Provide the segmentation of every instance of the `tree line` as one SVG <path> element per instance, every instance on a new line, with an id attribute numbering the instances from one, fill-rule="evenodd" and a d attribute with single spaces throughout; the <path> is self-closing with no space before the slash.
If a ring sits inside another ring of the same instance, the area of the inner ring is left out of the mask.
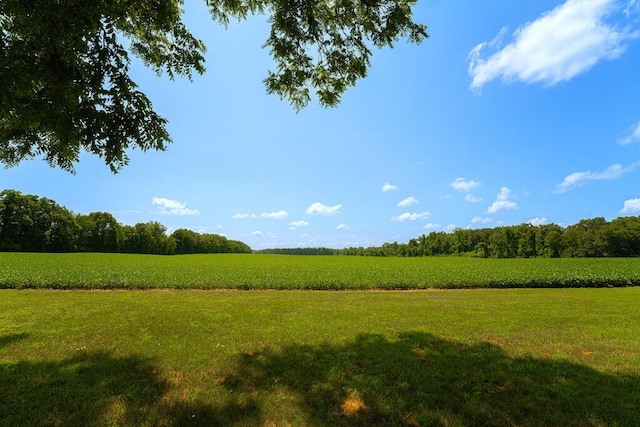
<path id="1" fill-rule="evenodd" d="M 24 195 L 14 190 L 5 190 L 0 193 L 0 251 L 51 252 L 114 252 L 150 254 L 237 253 L 251 253 L 250 247 L 243 242 L 232 240 L 218 234 L 202 234 L 186 229 L 178 229 L 168 236 L 166 227 L 158 222 L 152 221 L 131 226 L 121 224 L 108 212 L 93 212 L 87 215 L 75 214 L 52 200 L 32 195 Z"/>
<path id="2" fill-rule="evenodd" d="M 526 223 L 518 225 L 476 229 L 456 229 L 451 232 L 432 232 L 411 240 L 406 244 L 386 243 L 379 247 L 357 248 L 347 248 L 335 251 L 336 254 L 370 256 L 403 256 L 407 257 L 453 255 L 490 258 L 569 257 L 627 257 L 640 256 L 640 217 L 629 216 L 607 221 L 602 217 L 581 220 L 576 224 L 565 227 L 555 224 L 545 224 L 536 226 Z"/>
<path id="3" fill-rule="evenodd" d="M 458 228 L 451 232 L 440 231 L 422 235 L 405 243 L 394 242 L 372 247 L 352 247 L 341 249 L 319 248 L 279 248 L 254 251 L 260 253 L 296 255 L 334 255 L 415 257 L 430 256 L 466 256 L 487 258 L 574 257 L 627 257 L 640 256 L 640 216 L 635 217 L 620 217 L 609 222 L 602 217 L 581 220 L 576 224 L 566 227 L 555 224 L 546 224 L 535 226 L 529 223 L 492 228 L 470 229 Z"/>
<path id="4" fill-rule="evenodd" d="M 155 254 L 234 253 L 251 253 L 251 248 L 243 242 L 232 240 L 218 234 L 202 234 L 186 229 L 178 229 L 168 236 L 166 227 L 158 222 L 139 223 L 132 226 L 119 224 L 111 214 L 106 212 L 93 212 L 87 215 L 73 213 L 52 200 L 32 195 L 24 195 L 14 190 L 5 190 L 0 193 L 0 251 L 57 252 L 113 252 Z M 532 225 L 528 223 L 517 225 L 475 229 L 456 229 L 451 232 L 432 232 L 412 239 L 407 243 L 388 243 L 375 247 L 353 247 L 341 249 L 319 248 L 280 248 L 257 251 L 263 253 L 305 255 L 401 256 L 407 257 L 452 255 L 495 258 L 562 257 L 625 257 L 640 256 L 640 216 L 627 216 L 608 221 L 601 217 L 581 220 L 576 224 L 565 227 L 555 224 Z"/>

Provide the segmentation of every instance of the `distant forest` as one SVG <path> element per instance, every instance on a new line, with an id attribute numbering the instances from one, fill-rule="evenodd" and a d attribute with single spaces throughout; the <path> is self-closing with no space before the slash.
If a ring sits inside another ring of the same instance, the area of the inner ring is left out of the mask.
<path id="1" fill-rule="evenodd" d="M 202 234 L 186 229 L 178 229 L 168 236 L 166 227 L 158 222 L 139 223 L 133 226 L 120 224 L 109 212 L 94 212 L 87 215 L 75 214 L 51 200 L 32 195 L 24 195 L 14 190 L 5 190 L 0 193 L 0 251 L 51 252 L 114 252 L 152 254 L 233 253 L 251 253 L 251 248 L 243 242 L 230 240 L 223 236 L 215 234 Z"/>
<path id="2" fill-rule="evenodd" d="M 265 253 L 317 255 L 399 256 L 406 257 L 433 256 L 467 256 L 487 258 L 572 257 L 629 257 L 640 256 L 640 216 L 635 217 L 620 217 L 609 222 L 601 217 L 586 219 L 565 228 L 555 224 L 547 224 L 536 226 L 526 223 L 518 225 L 476 229 L 457 229 L 450 233 L 434 232 L 410 240 L 407 244 L 399 243 L 386 243 L 379 247 L 353 247 L 342 249 L 311 248 L 273 249 L 259 251 Z"/>
<path id="3" fill-rule="evenodd" d="M 32 195 L 24 195 L 14 190 L 5 190 L 0 193 L 0 251 L 55 252 L 115 252 L 153 254 L 236 253 L 251 253 L 251 248 L 243 242 L 232 240 L 218 234 L 202 234 L 186 229 L 178 229 L 168 236 L 166 227 L 155 221 L 133 225 L 120 225 L 110 213 L 94 212 L 87 215 L 75 214 L 51 200 Z M 378 247 L 353 247 L 341 249 L 319 248 L 283 248 L 254 251 L 259 253 L 307 255 L 401 256 L 406 257 L 431 256 L 467 256 L 488 258 L 569 257 L 640 257 L 640 216 L 627 216 L 608 221 L 601 217 L 582 220 L 576 224 L 565 227 L 554 224 L 533 225 L 526 223 L 518 225 L 476 229 L 457 229 L 451 232 L 434 232 L 412 239 L 407 243 L 386 243 Z"/>

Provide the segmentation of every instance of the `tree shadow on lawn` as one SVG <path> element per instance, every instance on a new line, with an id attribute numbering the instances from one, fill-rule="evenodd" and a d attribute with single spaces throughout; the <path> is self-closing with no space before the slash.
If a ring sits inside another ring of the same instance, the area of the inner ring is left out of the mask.
<path id="1" fill-rule="evenodd" d="M 255 414 L 255 408 L 230 403 L 217 407 L 201 403 L 168 401 L 164 398 L 172 385 L 160 376 L 151 360 L 136 356 L 116 357 L 105 352 L 91 353 L 81 352 L 77 356 L 63 360 L 9 363 L 0 364 L 0 426 L 38 426 L 42 425 L 59 426 L 118 425 L 223 425 L 229 418 L 240 421 Z"/>
<path id="2" fill-rule="evenodd" d="M 20 341 L 29 337 L 29 333 L 17 333 L 19 334 L 14 334 L 2 336 L 0 336 L 0 349 L 6 346 L 15 342 Z"/>
<path id="3" fill-rule="evenodd" d="M 614 376 L 566 361 L 510 357 L 500 347 L 487 343 L 469 345 L 442 339 L 426 333 L 405 333 L 391 341 L 380 335 L 368 334 L 359 335 L 354 342 L 338 345 L 293 345 L 279 349 L 266 349 L 241 355 L 228 386 L 239 392 L 251 393 L 284 390 L 305 414 L 307 423 L 317 425 L 619 425 L 640 425 L 640 378 L 636 376 Z"/>
<path id="4" fill-rule="evenodd" d="M 409 332 L 391 340 L 376 334 L 361 334 L 354 341 L 336 345 L 291 345 L 239 354 L 224 377 L 204 386 L 219 388 L 220 403 L 209 401 L 178 401 L 169 397 L 176 386 L 165 380 L 152 360 L 136 356 L 118 357 L 106 352 L 81 352 L 65 360 L 0 363 L 0 425 L 278 425 L 284 422 L 303 425 L 640 425 L 640 377 L 610 375 L 566 361 L 510 357 L 500 347 L 487 343 L 469 345 L 423 333 Z M 0 342 L 15 342 L 13 338 L 0 338 Z"/>

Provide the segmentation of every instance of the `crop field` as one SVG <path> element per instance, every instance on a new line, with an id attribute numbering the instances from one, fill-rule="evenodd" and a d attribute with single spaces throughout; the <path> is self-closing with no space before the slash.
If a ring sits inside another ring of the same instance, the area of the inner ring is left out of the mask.
<path id="1" fill-rule="evenodd" d="M 80 253 L 65 254 L 0 253 L 0 288 L 101 289 L 310 289 L 319 290 L 471 288 L 618 287 L 640 285 L 640 258 L 512 259 L 481 259 L 456 257 L 394 258 L 331 256 L 301 256 L 238 254 L 189 255 L 172 256 Z"/>

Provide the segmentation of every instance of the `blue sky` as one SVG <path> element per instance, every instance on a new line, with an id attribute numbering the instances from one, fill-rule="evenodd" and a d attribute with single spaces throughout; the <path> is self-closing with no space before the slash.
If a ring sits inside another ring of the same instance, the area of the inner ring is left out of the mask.
<path id="1" fill-rule="evenodd" d="M 248 243 L 252 248 L 315 246 L 335 247 L 380 245 L 385 242 L 405 242 L 426 232 L 525 223 L 571 225 L 584 218 L 640 215 L 640 0 L 497 1 L 420 0 L 415 8 L 414 19 L 427 25 L 430 38 L 417 46 L 400 41 L 394 48 L 374 51 L 369 76 L 347 92 L 337 109 L 324 109 L 313 104 L 297 114 L 287 102 L 266 94 L 262 81 L 273 66 L 268 51 L 261 48 L 270 30 L 263 16 L 223 28 L 210 20 L 203 2 L 188 2 L 184 20 L 193 33 L 207 44 L 207 73 L 190 81 L 157 76 L 133 59 L 131 73 L 158 113 L 168 119 L 173 142 L 167 152 L 130 152 L 130 164 L 116 176 L 99 159 L 83 154 L 74 175 L 52 168 L 38 158 L 0 172 L 0 189 L 8 188 L 53 199 L 77 213 L 108 211 L 124 224 L 158 220 L 172 231 L 180 227 L 219 234 Z"/>

